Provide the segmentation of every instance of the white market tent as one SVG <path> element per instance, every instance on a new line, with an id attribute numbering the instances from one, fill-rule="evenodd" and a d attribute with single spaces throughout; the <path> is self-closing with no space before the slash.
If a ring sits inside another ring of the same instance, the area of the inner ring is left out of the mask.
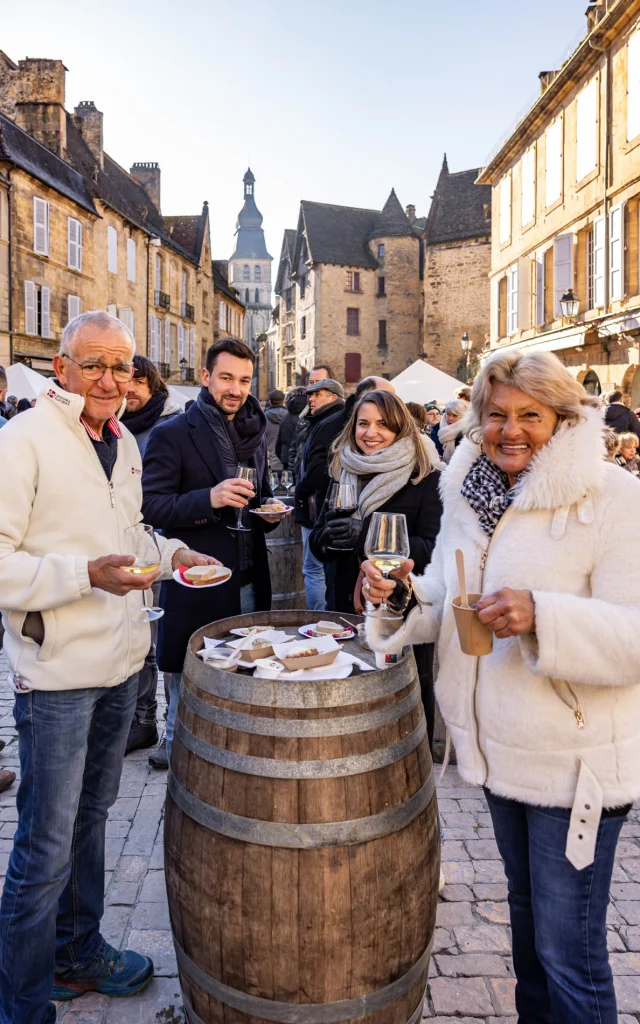
<path id="1" fill-rule="evenodd" d="M 48 378 L 38 373 L 23 363 L 15 363 L 6 368 L 8 386 L 7 395 L 15 395 L 18 399 L 25 398 L 30 400 L 37 397 L 47 383 Z"/>
<path id="2" fill-rule="evenodd" d="M 423 360 L 418 360 L 391 380 L 398 396 L 405 402 L 415 402 L 423 405 L 431 401 L 436 401 L 440 406 L 452 398 L 455 390 L 462 386 L 462 382 L 437 369 Z"/>

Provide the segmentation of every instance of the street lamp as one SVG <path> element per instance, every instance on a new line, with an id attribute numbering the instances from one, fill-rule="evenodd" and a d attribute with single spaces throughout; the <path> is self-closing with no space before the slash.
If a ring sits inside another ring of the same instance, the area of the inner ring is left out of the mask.
<path id="1" fill-rule="evenodd" d="M 473 341 L 469 337 L 468 333 L 465 331 L 461 339 L 461 347 L 464 354 L 465 364 L 465 379 L 468 380 L 469 372 L 469 366 Z"/>
<path id="2" fill-rule="evenodd" d="M 187 361 L 185 357 L 179 360 L 180 369 L 180 373 L 181 381 L 184 382 L 186 381 L 187 371 Z"/>
<path id="3" fill-rule="evenodd" d="M 574 319 L 578 316 L 580 304 L 579 299 L 576 299 L 571 288 L 569 288 L 561 297 L 560 302 L 561 310 L 563 318 L 570 319 Z"/>

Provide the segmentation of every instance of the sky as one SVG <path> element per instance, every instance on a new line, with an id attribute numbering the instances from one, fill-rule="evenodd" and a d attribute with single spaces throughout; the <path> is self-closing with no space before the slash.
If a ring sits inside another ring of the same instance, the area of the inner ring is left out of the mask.
<path id="1" fill-rule="evenodd" d="M 135 161 L 158 161 L 162 176 L 162 212 L 167 215 L 199 213 L 203 200 L 209 200 L 213 258 L 226 259 L 233 252 L 235 223 L 243 199 L 242 177 L 249 163 L 256 177 L 256 201 L 263 215 L 268 250 L 277 262 L 284 228 L 296 228 L 300 199 L 380 209 L 393 186 L 403 206 L 415 204 L 419 216 L 427 213 L 445 150 L 451 172 L 480 166 L 538 95 L 538 72 L 557 68 L 586 30 L 585 0 L 392 0 L 327 0 L 287 3 L 282 0 L 112 0 L 104 4 L 76 0 L 24 0 L 18 5 L 1 0 L 0 47 L 15 61 L 28 57 L 60 58 L 67 68 L 67 108 L 91 99 L 104 114 L 104 149 L 127 170 Z"/>

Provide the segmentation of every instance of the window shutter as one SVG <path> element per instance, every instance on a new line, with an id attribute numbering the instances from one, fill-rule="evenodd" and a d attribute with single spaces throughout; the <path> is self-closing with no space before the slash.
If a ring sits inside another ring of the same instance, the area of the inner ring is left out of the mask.
<path id="1" fill-rule="evenodd" d="M 535 187 L 536 153 L 535 147 L 531 147 L 523 156 L 521 164 L 521 223 L 523 227 L 527 225 L 535 219 Z"/>
<path id="2" fill-rule="evenodd" d="M 545 254 L 539 251 L 536 255 L 536 304 L 535 323 L 537 327 L 543 326 L 545 322 Z"/>
<path id="3" fill-rule="evenodd" d="M 345 353 L 345 384 L 358 383 L 361 378 L 361 353 Z"/>
<path id="4" fill-rule="evenodd" d="M 184 358 L 186 358 L 186 330 L 183 324 L 178 324 L 178 360 L 179 362 Z"/>
<path id="5" fill-rule="evenodd" d="M 569 289 L 573 287 L 573 234 L 566 234 L 555 237 L 554 246 L 554 317 L 562 317 L 560 301 L 563 294 Z"/>
<path id="6" fill-rule="evenodd" d="M 561 115 L 549 128 L 546 133 L 546 157 L 545 161 L 546 171 L 546 207 L 550 206 L 560 198 L 562 193 L 562 135 L 563 121 Z"/>
<path id="7" fill-rule="evenodd" d="M 189 366 L 193 368 L 195 367 L 195 328 L 189 328 Z"/>
<path id="8" fill-rule="evenodd" d="M 500 340 L 500 280 L 499 278 L 494 281 L 493 288 L 493 317 L 492 330 L 493 340 Z"/>
<path id="9" fill-rule="evenodd" d="M 68 217 L 68 266 L 73 269 L 76 269 L 77 265 L 78 252 L 77 239 L 77 230 L 78 222 L 74 218 Z"/>
<path id="10" fill-rule="evenodd" d="M 605 302 L 605 217 L 598 217 L 593 224 L 593 281 L 592 286 L 593 302 L 594 308 L 604 308 Z"/>
<path id="11" fill-rule="evenodd" d="M 519 295 L 518 288 L 518 265 L 516 264 L 507 270 L 507 332 L 509 336 L 518 330 L 518 299 Z"/>
<path id="12" fill-rule="evenodd" d="M 580 181 L 596 167 L 597 161 L 597 121 L 598 81 L 597 75 L 588 84 L 579 95 L 577 101 L 577 136 L 576 159 L 576 181 Z"/>
<path id="13" fill-rule="evenodd" d="M 225 308 L 226 304 L 225 304 L 224 300 L 221 300 L 219 306 L 219 325 L 220 329 L 225 330 Z"/>
<path id="14" fill-rule="evenodd" d="M 38 197 L 34 197 L 33 201 L 34 205 L 34 251 L 39 254 L 49 256 L 49 203 Z"/>
<path id="15" fill-rule="evenodd" d="M 41 336 L 48 339 L 51 335 L 50 330 L 50 288 L 45 286 L 41 287 Z"/>
<path id="16" fill-rule="evenodd" d="M 117 308 L 116 304 L 109 304 L 107 307 L 107 312 L 111 315 L 115 317 L 117 317 Z"/>
<path id="17" fill-rule="evenodd" d="M 529 257 L 523 257 L 518 260 L 517 299 L 517 310 L 516 325 L 519 330 L 526 330 L 530 328 L 532 324 L 531 319 L 531 286 L 532 262 Z"/>
<path id="18" fill-rule="evenodd" d="M 117 274 L 117 232 L 115 228 L 109 225 L 107 229 L 108 251 L 108 270 L 110 273 Z"/>
<path id="19" fill-rule="evenodd" d="M 136 244 L 134 238 L 127 238 L 127 279 L 130 281 L 135 283 L 136 279 Z"/>
<path id="20" fill-rule="evenodd" d="M 627 49 L 628 63 L 627 109 L 627 140 L 633 140 L 640 132 L 640 31 L 636 31 L 630 38 Z"/>
<path id="21" fill-rule="evenodd" d="M 77 220 L 76 234 L 77 248 L 77 260 L 76 269 L 81 272 L 82 270 L 83 244 L 83 233 L 82 224 Z"/>
<path id="22" fill-rule="evenodd" d="M 499 236 L 500 244 L 504 244 L 510 240 L 511 236 L 511 201 L 512 177 L 510 171 L 501 182 L 500 187 L 500 213 Z"/>
<path id="23" fill-rule="evenodd" d="M 25 334 L 36 335 L 36 305 L 35 284 L 31 281 L 25 281 Z"/>
<path id="24" fill-rule="evenodd" d="M 81 309 L 81 301 L 78 296 L 68 295 L 68 320 L 69 322 L 76 317 L 80 315 Z"/>
<path id="25" fill-rule="evenodd" d="M 164 359 L 164 363 L 170 364 L 171 360 L 170 328 L 170 322 L 168 318 L 164 321 L 164 348 L 165 352 Z"/>
<path id="26" fill-rule="evenodd" d="M 154 314 L 150 314 L 150 331 L 149 354 L 149 358 L 155 363 L 159 362 L 158 355 L 158 331 L 159 323 L 157 318 Z"/>
<path id="27" fill-rule="evenodd" d="M 623 282 L 623 266 L 624 220 L 623 216 L 624 204 L 620 204 L 610 210 L 610 301 L 622 300 L 624 291 Z"/>
<path id="28" fill-rule="evenodd" d="M 156 252 L 155 267 L 155 291 L 162 291 L 162 260 L 160 254 Z"/>

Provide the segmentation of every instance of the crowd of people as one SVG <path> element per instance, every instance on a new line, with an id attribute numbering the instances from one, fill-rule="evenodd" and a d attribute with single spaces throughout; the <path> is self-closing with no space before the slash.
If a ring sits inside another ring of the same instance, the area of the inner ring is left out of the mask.
<path id="1" fill-rule="evenodd" d="M 64 332 L 52 379 L 25 416 L 7 406 L 5 373 L 0 367 L 2 490 L 0 494 L 0 605 L 13 687 L 21 767 L 19 818 L 0 906 L 0 1024 L 53 1024 L 55 1003 L 91 990 L 118 997 L 138 992 L 154 973 L 150 958 L 110 946 L 102 937 L 105 823 L 127 752 L 150 747 L 150 764 L 165 769 L 170 761 L 183 663 L 190 635 L 213 620 L 271 608 L 266 539 L 284 513 L 248 514 L 274 504 L 274 482 L 294 485 L 294 516 L 301 527 L 307 609 L 366 613 L 368 644 L 382 656 L 415 653 L 430 742 L 437 698 L 466 781 L 484 786 L 508 880 L 520 1020 L 614 1024 L 615 998 L 606 947 L 606 910 L 616 844 L 632 802 L 640 796 L 640 606 L 634 599 L 640 542 L 637 537 L 640 422 L 614 391 L 604 414 L 553 354 L 501 353 L 486 361 L 472 389 L 463 386 L 445 403 L 404 403 L 386 378 L 366 377 L 349 396 L 326 363 L 313 368 L 306 385 L 272 392 L 265 410 L 250 392 L 256 357 L 244 342 L 228 338 L 208 348 L 199 396 L 182 412 L 152 362 L 139 354 L 125 325 L 105 312 L 90 312 L 71 321 Z M 366 557 L 365 540 L 374 511 L 405 516 L 410 556 L 388 581 Z M 494 639 L 492 652 L 478 659 L 461 653 L 451 607 L 459 592 L 455 551 L 463 552 L 478 617 Z M 178 568 L 218 564 L 233 570 L 224 587 L 186 589 L 173 577 Z M 157 569 L 136 576 L 129 532 L 144 521 L 160 551 Z M 158 670 L 163 672 L 168 707 L 164 739 L 157 732 Z M 149 624 L 141 613 L 149 590 L 163 615 Z M 391 610 L 392 620 L 370 614 L 383 600 Z"/>

